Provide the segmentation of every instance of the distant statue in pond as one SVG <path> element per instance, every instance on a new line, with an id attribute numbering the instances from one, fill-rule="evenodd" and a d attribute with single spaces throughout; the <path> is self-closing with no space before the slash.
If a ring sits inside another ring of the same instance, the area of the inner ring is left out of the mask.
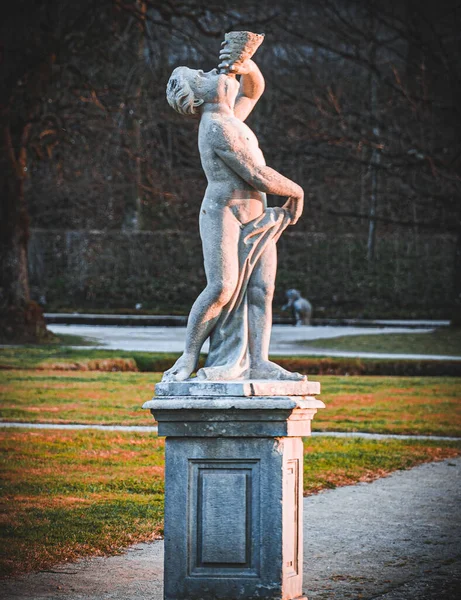
<path id="1" fill-rule="evenodd" d="M 312 306 L 308 300 L 302 297 L 299 291 L 295 289 L 289 289 L 286 293 L 287 303 L 282 308 L 282 310 L 291 309 L 296 326 L 306 325 L 310 325 L 312 314 Z"/>

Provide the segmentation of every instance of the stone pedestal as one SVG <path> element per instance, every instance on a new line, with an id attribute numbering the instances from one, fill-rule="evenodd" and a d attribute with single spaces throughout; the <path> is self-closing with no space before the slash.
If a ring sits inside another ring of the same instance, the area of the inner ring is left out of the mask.
<path id="1" fill-rule="evenodd" d="M 158 384 L 156 388 L 157 397 L 144 404 L 158 421 L 159 435 L 166 436 L 165 549 L 165 600 L 302 599 L 302 532 L 303 448 L 301 436 L 310 436 L 312 419 L 318 408 L 325 406 L 312 395 L 320 391 L 319 384 L 308 382 L 282 382 L 251 381 L 221 383 L 193 382 Z"/>

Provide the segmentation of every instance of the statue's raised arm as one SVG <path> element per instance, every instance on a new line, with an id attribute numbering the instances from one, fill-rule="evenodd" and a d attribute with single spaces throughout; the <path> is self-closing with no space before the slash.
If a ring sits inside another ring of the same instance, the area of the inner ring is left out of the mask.
<path id="1" fill-rule="evenodd" d="M 259 99 L 263 93 L 265 88 L 265 84 L 263 76 L 257 65 L 253 60 L 249 59 L 231 69 L 235 75 L 240 75 L 240 88 L 234 106 L 234 115 L 243 122 L 244 122 L 253 109 Z"/>
<path id="2" fill-rule="evenodd" d="M 221 73 L 225 73 L 232 77 L 240 74 L 240 88 L 235 102 L 234 111 L 234 115 L 242 121 L 245 121 L 264 91 L 265 85 L 264 79 L 262 74 L 255 62 L 250 58 L 262 42 L 265 37 L 261 34 L 254 34 L 250 32 L 231 32 L 225 36 L 219 56 L 220 63 L 217 68 Z"/>

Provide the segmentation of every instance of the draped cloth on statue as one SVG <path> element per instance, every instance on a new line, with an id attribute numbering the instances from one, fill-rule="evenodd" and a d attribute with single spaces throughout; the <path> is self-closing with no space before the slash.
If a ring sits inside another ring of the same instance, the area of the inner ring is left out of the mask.
<path id="1" fill-rule="evenodd" d="M 290 217 L 284 209 L 277 207 L 266 209 L 260 216 L 244 225 L 240 235 L 238 252 L 239 256 L 239 277 L 237 286 L 231 299 L 224 308 L 210 336 L 210 347 L 205 366 L 197 372 L 197 379 L 213 381 L 241 379 L 249 374 L 249 337 L 251 333 L 251 326 L 249 322 L 248 299 L 247 289 L 254 269 L 263 254 L 270 244 L 275 244 L 283 231 L 290 224 Z"/>

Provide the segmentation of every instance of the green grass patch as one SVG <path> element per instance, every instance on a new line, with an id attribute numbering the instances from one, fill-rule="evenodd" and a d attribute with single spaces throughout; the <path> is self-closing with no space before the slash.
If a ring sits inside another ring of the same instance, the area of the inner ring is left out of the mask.
<path id="1" fill-rule="evenodd" d="M 321 382 L 322 390 L 321 399 L 326 403 L 326 409 L 319 410 L 314 419 L 313 429 L 319 431 L 370 432 L 377 433 L 461 436 L 461 379 L 447 377 L 315 377 Z"/>
<path id="2" fill-rule="evenodd" d="M 70 334 L 55 334 L 56 341 L 50 343 L 50 345 L 59 346 L 83 346 L 83 347 L 96 345 L 98 343 L 92 339 L 87 337 Z"/>
<path id="3" fill-rule="evenodd" d="M 320 381 L 322 388 L 321 397 L 327 408 L 319 410 L 313 421 L 313 430 L 354 431 L 380 433 L 461 436 L 461 378 L 447 377 L 396 377 L 317 376 L 310 378 Z M 148 411 L 142 409 L 142 404 L 153 396 L 155 383 L 161 379 L 161 373 L 110 372 L 86 371 L 5 370 L 0 372 L 0 420 L 6 421 L 63 423 L 152 425 L 154 421 Z"/>
<path id="4" fill-rule="evenodd" d="M 338 438 L 324 437 L 305 439 L 304 482 L 304 490 L 305 496 L 326 489 L 333 489 L 340 486 L 351 485 L 360 482 L 370 482 L 394 471 L 407 469 L 422 463 L 456 456 L 461 453 L 461 442 L 388 439 L 390 440 L 372 440 L 360 438 Z"/>
<path id="5" fill-rule="evenodd" d="M 8 370 L 0 372 L 0 420 L 29 422 L 60 423 L 153 425 L 154 421 L 149 411 L 142 410 L 142 404 L 153 397 L 155 383 L 161 379 L 161 373 L 79 371 Z"/>
<path id="6" fill-rule="evenodd" d="M 14 574 L 23 571 L 40 569 L 65 560 L 73 560 L 82 556 L 114 553 L 136 541 L 153 539 L 162 533 L 164 482 L 163 440 L 152 434 L 121 434 L 113 432 L 71 431 L 47 432 L 3 431 L 0 435 L 1 461 L 1 553 L 0 562 L 2 575 Z"/>
<path id="7" fill-rule="evenodd" d="M 118 553 L 134 542 L 151 540 L 162 534 L 164 486 L 164 440 L 149 433 L 83 431 L 49 431 L 1 430 L 0 435 L 0 468 L 2 485 L 0 489 L 0 575 L 7 576 L 50 567 L 57 563 L 86 556 Z M 305 494 L 360 481 L 369 481 L 397 469 L 405 469 L 423 462 L 453 457 L 461 453 L 461 444 L 452 442 L 313 438 L 306 441 L 305 475 Z"/>
<path id="8" fill-rule="evenodd" d="M 364 352 L 398 354 L 419 354 L 424 355 L 461 356 L 461 329 L 444 327 L 436 330 L 424 333 L 396 333 L 357 335 L 345 336 L 332 338 L 298 342 L 308 353 L 310 348 L 330 350 L 338 350 L 356 352 Z"/>

